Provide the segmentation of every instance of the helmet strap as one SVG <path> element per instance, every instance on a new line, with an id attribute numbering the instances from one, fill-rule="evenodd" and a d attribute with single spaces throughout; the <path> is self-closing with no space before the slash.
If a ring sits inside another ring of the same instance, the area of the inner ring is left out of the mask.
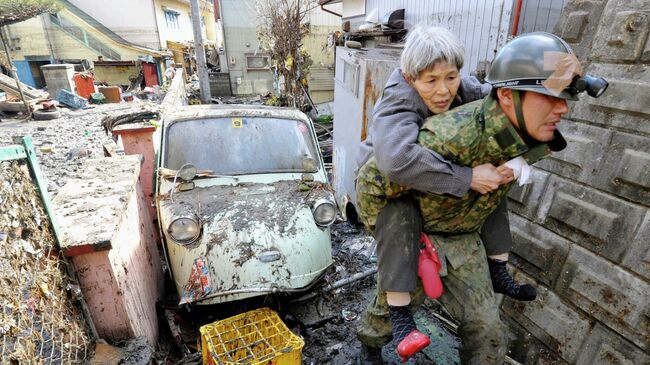
<path id="1" fill-rule="evenodd" d="M 511 89 L 512 93 L 513 103 L 514 104 L 515 114 L 519 128 L 519 132 L 523 140 L 527 141 L 531 139 L 527 131 L 524 118 L 520 94 L 519 90 Z"/>

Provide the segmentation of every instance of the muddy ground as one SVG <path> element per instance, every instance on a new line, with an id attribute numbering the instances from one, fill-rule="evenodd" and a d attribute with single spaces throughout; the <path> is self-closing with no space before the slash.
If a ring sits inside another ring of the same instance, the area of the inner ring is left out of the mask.
<path id="1" fill-rule="evenodd" d="M 340 280 L 376 267 L 375 258 L 373 254 L 374 242 L 361 228 L 345 222 L 339 222 L 332 226 L 332 251 L 334 263 L 324 278 L 321 286 L 304 294 L 290 297 L 284 296 L 267 296 L 229 304 L 215 305 L 209 307 L 175 310 L 176 318 L 181 325 L 185 341 L 184 345 L 192 352 L 198 351 L 196 340 L 199 336 L 198 327 L 246 310 L 250 310 L 263 306 L 268 306 L 275 310 L 294 333 L 298 334 L 306 341 L 302 353 L 302 363 L 307 365 L 326 364 L 339 365 L 356 364 L 356 356 L 360 348 L 360 343 L 356 337 L 356 330 L 366 305 L 374 294 L 375 274 L 332 291 L 322 292 L 322 287 Z M 458 365 L 457 350 L 458 342 L 456 337 L 433 315 L 435 303 L 426 303 L 416 318 L 421 329 L 429 333 L 435 343 L 406 364 L 434 364 L 443 365 Z M 196 354 L 183 357 L 167 328 L 161 334 L 161 339 L 156 356 L 160 362 L 170 364 L 200 364 L 200 358 Z M 394 344 L 390 343 L 383 349 L 383 356 L 386 364 L 396 364 L 400 361 L 393 352 Z M 299 298 L 312 296 L 304 301 Z M 168 293 L 173 292 L 173 288 L 169 287 Z"/>
<path id="2" fill-rule="evenodd" d="M 201 308 L 185 308 L 173 311 L 183 330 L 184 345 L 180 348 L 173 339 L 164 317 L 165 305 L 175 302 L 173 296 L 160 305 L 161 335 L 157 348 L 152 350 L 154 358 L 158 364 L 200 364 L 200 356 L 186 353 L 197 352 L 198 326 L 262 306 L 268 306 L 278 311 L 285 322 L 293 331 L 304 338 L 305 346 L 302 352 L 303 364 L 352 364 L 361 345 L 356 338 L 355 331 L 366 304 L 373 294 L 375 275 L 370 276 L 338 289 L 324 293 L 318 287 L 309 292 L 317 294 L 306 300 L 297 300 L 301 295 L 290 297 L 268 296 L 240 302 Z M 101 119 L 105 116 L 124 112 L 155 108 L 156 104 L 146 101 L 130 103 L 98 105 L 86 110 L 63 110 L 63 118 L 47 121 L 23 121 L 16 117 L 3 118 L 0 122 L 0 146 L 11 144 L 11 136 L 28 135 L 32 137 L 39 163 L 47 181 L 48 190 L 53 197 L 67 180 L 78 175 L 84 159 L 103 156 L 103 145 L 113 143 L 110 136 L 106 135 L 101 126 Z M 334 264 L 323 279 L 323 286 L 374 268 L 373 241 L 362 229 L 340 221 L 332 226 L 332 250 Z M 408 363 L 414 364 L 432 364 L 434 360 L 438 365 L 457 364 L 457 340 L 433 314 L 434 303 L 426 303 L 427 308 L 417 317 L 420 328 L 428 331 L 435 343 Z M 152 352 L 132 343 L 119 344 L 127 353 L 122 363 L 133 364 L 140 363 Z M 384 358 L 387 363 L 397 363 L 398 359 L 392 350 L 395 345 L 391 344 L 384 349 Z M 174 293 L 173 287 L 169 286 L 167 292 Z"/>

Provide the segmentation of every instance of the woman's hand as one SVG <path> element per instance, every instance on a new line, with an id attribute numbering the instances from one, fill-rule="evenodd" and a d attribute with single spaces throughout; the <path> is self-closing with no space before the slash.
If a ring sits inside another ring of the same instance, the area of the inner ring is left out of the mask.
<path id="1" fill-rule="evenodd" d="M 508 183 L 514 180 L 514 173 L 511 169 L 504 165 L 497 167 L 491 164 L 487 163 L 474 167 L 472 170 L 472 179 L 470 185 L 471 189 L 480 193 L 481 194 L 486 194 L 494 191 L 498 189 L 500 185 Z"/>
<path id="2" fill-rule="evenodd" d="M 514 171 L 509 167 L 505 165 L 501 165 L 496 168 L 497 170 L 506 180 L 507 181 L 503 183 L 507 183 L 511 182 L 516 179 Z"/>

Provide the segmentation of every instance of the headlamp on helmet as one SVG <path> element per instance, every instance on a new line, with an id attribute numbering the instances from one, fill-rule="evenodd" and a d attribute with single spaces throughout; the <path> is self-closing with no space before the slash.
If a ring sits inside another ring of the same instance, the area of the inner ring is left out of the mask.
<path id="1" fill-rule="evenodd" d="M 576 76 L 573 80 L 571 84 L 567 87 L 567 91 L 572 94 L 577 94 L 586 91 L 589 96 L 596 98 L 600 97 L 604 93 L 607 88 L 609 84 L 605 79 L 587 74 L 582 77 Z"/>

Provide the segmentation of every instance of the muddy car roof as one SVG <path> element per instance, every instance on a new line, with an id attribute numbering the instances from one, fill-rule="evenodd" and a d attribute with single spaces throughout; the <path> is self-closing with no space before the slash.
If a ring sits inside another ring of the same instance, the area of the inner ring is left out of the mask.
<path id="1" fill-rule="evenodd" d="M 296 109 L 288 108 L 254 105 L 224 104 L 218 105 L 198 105 L 181 107 L 171 113 L 165 115 L 164 119 L 167 125 L 174 121 L 183 120 L 198 119 L 220 117 L 269 117 L 304 120 L 308 119 L 305 114 Z"/>

